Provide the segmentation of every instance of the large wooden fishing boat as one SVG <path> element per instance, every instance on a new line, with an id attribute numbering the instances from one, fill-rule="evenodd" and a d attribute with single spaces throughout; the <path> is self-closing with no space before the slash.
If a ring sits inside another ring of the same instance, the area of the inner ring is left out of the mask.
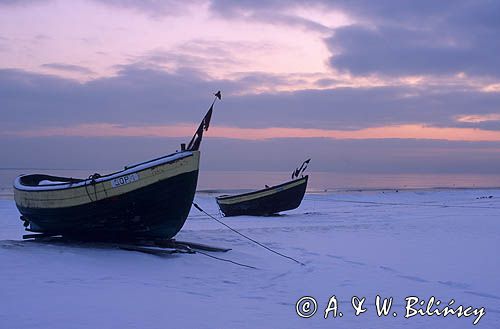
<path id="1" fill-rule="evenodd" d="M 123 170 L 103 176 L 95 174 L 86 179 L 79 179 L 38 174 L 23 175 L 16 178 L 14 185 L 15 202 L 27 231 L 43 233 L 47 235 L 60 235 L 82 239 L 102 240 L 168 239 L 176 235 L 184 224 L 192 204 L 196 189 L 198 176 L 200 155 L 199 147 L 204 133 L 208 128 L 215 100 L 220 98 L 219 91 L 211 106 L 198 128 L 187 148 L 183 144 L 178 152 L 127 167 Z"/>
<path id="2" fill-rule="evenodd" d="M 247 215 L 260 216 L 266 216 L 276 214 L 280 212 L 297 208 L 300 204 L 304 196 L 307 186 L 308 176 L 301 176 L 310 160 L 310 158 L 303 163 L 301 167 L 295 170 L 292 176 L 292 180 L 282 184 L 247 193 L 235 195 L 223 195 L 216 198 L 217 203 L 221 211 L 226 217 L 231 216 Z"/>

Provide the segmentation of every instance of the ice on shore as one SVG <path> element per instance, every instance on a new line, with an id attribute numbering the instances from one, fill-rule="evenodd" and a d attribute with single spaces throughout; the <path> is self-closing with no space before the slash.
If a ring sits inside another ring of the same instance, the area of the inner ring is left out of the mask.
<path id="1" fill-rule="evenodd" d="M 20 241 L 24 230 L 13 200 L 0 200 L 0 328 L 340 328 L 472 328 L 473 317 L 468 318 L 416 316 L 404 319 L 405 297 L 414 296 L 427 300 L 433 295 L 446 304 L 453 298 L 456 305 L 484 307 L 486 311 L 477 328 L 500 328 L 500 189 L 437 190 L 377 191 L 307 194 L 300 208 L 277 217 L 247 217 L 225 218 L 226 223 L 278 251 L 298 259 L 307 265 L 302 266 L 272 254 L 231 232 L 193 208 L 189 219 L 177 239 L 233 248 L 229 253 L 212 253 L 213 255 L 257 267 L 257 271 L 214 259 L 201 254 L 184 254 L 161 257 L 101 247 L 64 246 Z M 294 305 L 301 296 L 313 296 L 318 302 L 318 312 L 309 319 L 298 318 Z M 374 304 L 375 295 L 394 298 L 393 310 L 398 316 L 377 317 Z M 323 313 L 332 294 L 338 299 L 343 317 L 323 319 Z M 217 207 L 212 194 L 198 194 L 195 201 L 211 214 L 217 215 Z M 365 297 L 367 312 L 356 317 L 350 303 L 352 296 Z"/>

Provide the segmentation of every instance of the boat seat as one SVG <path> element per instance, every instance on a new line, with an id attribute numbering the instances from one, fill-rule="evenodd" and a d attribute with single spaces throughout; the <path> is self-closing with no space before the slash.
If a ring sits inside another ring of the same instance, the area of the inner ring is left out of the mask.
<path id="1" fill-rule="evenodd" d="M 68 182 L 60 181 L 44 180 L 43 180 L 38 183 L 39 186 L 51 185 L 56 184 L 65 184 Z"/>

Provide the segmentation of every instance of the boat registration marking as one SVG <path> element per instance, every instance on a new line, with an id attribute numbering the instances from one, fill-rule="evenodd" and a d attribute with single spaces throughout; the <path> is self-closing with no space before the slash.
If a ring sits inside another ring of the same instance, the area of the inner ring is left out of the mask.
<path id="1" fill-rule="evenodd" d="M 112 187 L 114 188 L 131 183 L 139 180 L 139 176 L 137 173 L 133 173 L 128 175 L 116 178 L 111 181 Z"/>

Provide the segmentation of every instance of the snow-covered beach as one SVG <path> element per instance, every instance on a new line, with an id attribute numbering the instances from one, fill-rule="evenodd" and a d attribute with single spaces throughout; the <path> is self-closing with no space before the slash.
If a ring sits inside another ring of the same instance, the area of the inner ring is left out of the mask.
<path id="1" fill-rule="evenodd" d="M 459 305 L 484 308 L 485 312 L 476 326 L 480 328 L 500 328 L 500 263 L 497 253 L 500 246 L 500 189 L 415 189 L 411 190 L 378 190 L 307 194 L 300 208 L 275 217 L 246 217 L 224 218 L 225 222 L 241 232 L 280 252 L 300 260 L 305 267 L 271 253 L 230 231 L 193 208 L 187 222 L 177 238 L 230 248 L 228 253 L 210 253 L 215 256 L 256 267 L 251 269 L 198 254 L 181 254 L 162 257 L 97 246 L 66 246 L 20 241 L 24 232 L 13 200 L 6 198 L 0 201 L 0 293 L 3 301 L 0 310 L 0 326 L 7 328 L 108 328 L 125 327 L 148 328 L 403 328 L 472 328 L 475 316 L 415 316 L 405 319 L 406 297 L 415 296 L 427 302 L 433 296 L 445 306 L 454 298 L 453 308 Z M 296 302 L 303 296 L 313 296 L 319 305 L 316 314 L 310 318 L 300 318 L 296 313 Z M 195 201 L 209 213 L 218 216 L 214 194 L 198 193 Z M 388 316 L 377 318 L 375 304 L 377 294 L 383 298 L 394 297 L 392 309 Z M 334 294 L 338 302 L 338 310 L 344 316 L 322 318 L 329 300 Z M 351 301 L 352 296 L 365 297 L 366 312 L 355 317 Z"/>

